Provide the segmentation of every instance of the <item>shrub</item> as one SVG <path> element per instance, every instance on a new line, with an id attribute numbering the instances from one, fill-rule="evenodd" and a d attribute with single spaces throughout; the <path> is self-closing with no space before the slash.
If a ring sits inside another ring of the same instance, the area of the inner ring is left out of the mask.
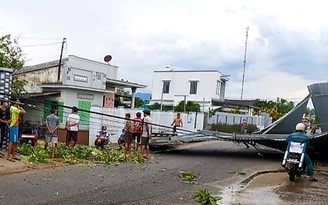
<path id="1" fill-rule="evenodd" d="M 216 205 L 217 201 L 222 199 L 222 197 L 220 196 L 213 196 L 207 189 L 203 188 L 201 188 L 195 193 L 194 198 L 195 201 L 200 203 L 204 205 Z"/>
<path id="2" fill-rule="evenodd" d="M 180 174 L 181 177 L 183 182 L 191 184 L 195 184 L 196 182 L 196 177 L 194 173 L 194 171 L 190 171 L 184 172 L 186 171 L 181 171 Z"/>

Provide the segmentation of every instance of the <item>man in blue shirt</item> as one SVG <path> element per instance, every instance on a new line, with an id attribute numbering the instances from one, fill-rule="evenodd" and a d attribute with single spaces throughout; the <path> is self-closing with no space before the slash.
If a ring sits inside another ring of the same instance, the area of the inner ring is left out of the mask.
<path id="1" fill-rule="evenodd" d="M 103 149 L 105 145 L 106 145 L 110 142 L 111 144 L 109 137 L 109 133 L 107 132 L 107 128 L 106 126 L 102 126 L 101 130 L 97 132 L 95 143 L 96 148 L 102 147 L 101 148 Z"/>
<path id="2" fill-rule="evenodd" d="M 306 164 L 307 168 L 307 172 L 310 177 L 309 181 L 318 181 L 317 179 L 313 177 L 314 170 L 312 162 L 307 153 L 308 150 L 310 146 L 309 139 L 304 133 L 305 131 L 306 126 L 302 123 L 298 123 L 296 126 L 295 133 L 293 133 L 288 136 L 287 136 L 286 140 L 288 143 L 293 142 L 305 143 L 305 148 L 306 152 L 304 156 L 304 163 Z"/>

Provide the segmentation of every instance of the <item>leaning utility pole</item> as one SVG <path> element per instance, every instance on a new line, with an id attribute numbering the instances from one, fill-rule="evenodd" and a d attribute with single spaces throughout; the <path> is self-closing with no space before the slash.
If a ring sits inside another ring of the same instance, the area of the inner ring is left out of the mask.
<path id="1" fill-rule="evenodd" d="M 58 77 L 57 81 L 59 82 L 60 81 L 61 71 L 62 57 L 63 53 L 64 45 L 66 42 L 66 38 L 63 38 L 61 50 L 59 61 L 58 70 Z"/>
<path id="2" fill-rule="evenodd" d="M 246 61 L 247 45 L 249 27 L 246 27 L 246 36 L 245 47 L 244 58 L 243 73 L 242 82 L 241 95 L 241 99 L 243 99 L 244 85 L 245 77 Z"/>

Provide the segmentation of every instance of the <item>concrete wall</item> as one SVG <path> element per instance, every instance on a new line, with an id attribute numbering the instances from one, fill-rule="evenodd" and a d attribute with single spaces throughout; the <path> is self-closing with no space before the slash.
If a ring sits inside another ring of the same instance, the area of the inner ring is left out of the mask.
<path id="1" fill-rule="evenodd" d="M 63 84 L 69 85 L 73 85 L 91 88 L 102 89 L 106 89 L 106 78 L 117 79 L 118 68 L 117 66 L 113 66 L 106 64 L 98 62 L 77 57 L 73 56 L 69 56 L 69 60 L 65 62 L 62 71 L 62 80 Z"/>
<path id="2" fill-rule="evenodd" d="M 45 83 L 55 83 L 57 82 L 58 74 L 58 66 L 54 66 L 56 67 L 45 68 L 45 69 L 33 71 L 17 75 L 18 79 L 21 80 L 26 80 L 27 82 L 26 86 L 24 87 L 28 93 L 33 93 L 40 92 L 42 91 L 41 87 L 37 86 L 38 84 Z"/>
<path id="3" fill-rule="evenodd" d="M 271 124 L 272 123 L 268 121 L 268 119 L 263 116 L 256 116 L 244 115 L 228 113 L 220 112 L 216 112 L 216 114 L 208 119 L 208 124 L 219 124 L 219 123 L 231 125 L 241 124 L 242 120 L 245 119 L 246 119 L 248 124 L 256 125 L 258 128 L 262 129 L 268 125 L 269 124 Z"/>

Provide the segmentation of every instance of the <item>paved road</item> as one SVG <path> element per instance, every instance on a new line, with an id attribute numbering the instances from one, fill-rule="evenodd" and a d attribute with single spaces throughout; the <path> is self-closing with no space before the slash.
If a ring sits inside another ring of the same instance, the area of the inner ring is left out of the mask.
<path id="1" fill-rule="evenodd" d="M 181 147 L 176 150 L 163 152 L 155 154 L 150 162 L 145 164 L 121 164 L 117 166 L 113 165 L 85 165 L 67 166 L 53 169 L 39 170 L 16 174 L 0 176 L 0 204 L 13 204 L 17 205 L 22 204 L 91 204 L 189 204 L 193 203 L 192 196 L 195 191 L 200 188 L 203 183 L 208 183 L 221 180 L 230 177 L 232 172 L 239 172 L 243 170 L 255 170 L 259 167 L 263 167 L 275 163 L 280 164 L 280 159 L 275 155 L 269 155 L 265 158 L 259 157 L 254 149 L 247 149 L 243 146 L 237 146 L 230 142 L 207 142 L 185 147 Z M 192 170 L 201 177 L 197 179 L 198 185 L 191 185 L 181 182 L 178 172 L 182 170 Z"/>

